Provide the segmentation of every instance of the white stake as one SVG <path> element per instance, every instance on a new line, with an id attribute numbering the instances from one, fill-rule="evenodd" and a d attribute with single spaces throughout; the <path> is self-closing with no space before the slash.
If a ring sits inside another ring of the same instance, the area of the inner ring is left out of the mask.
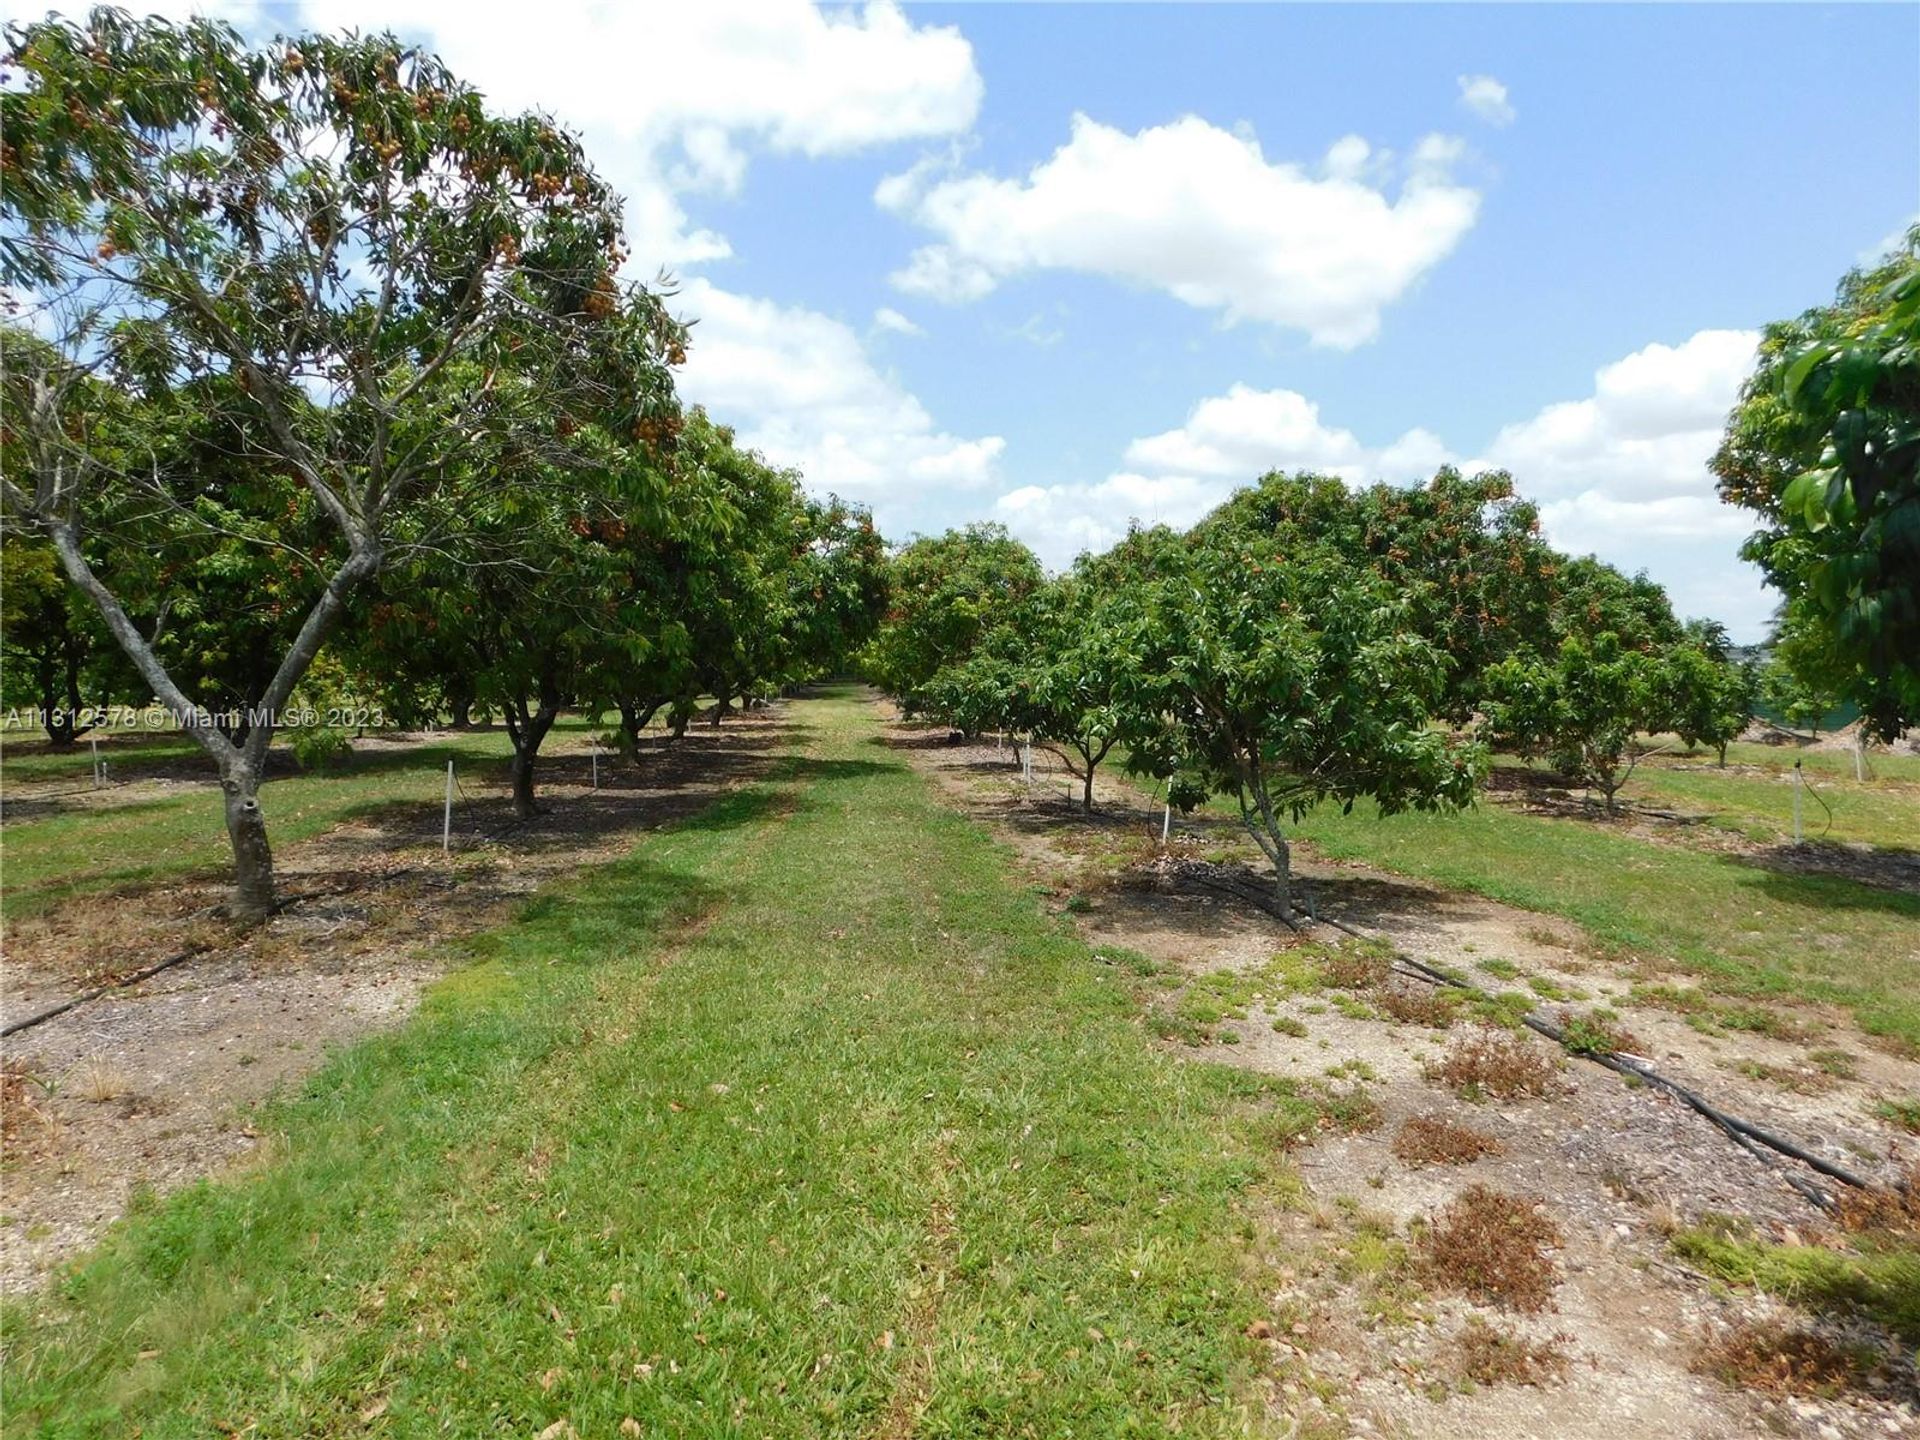
<path id="1" fill-rule="evenodd" d="M 92 755 L 93 777 L 93 786 L 97 789 L 102 787 L 102 770 L 98 750 L 97 735 L 89 737 Z"/>
<path id="2" fill-rule="evenodd" d="M 1856 734 L 1856 740 L 1854 752 L 1854 765 L 1857 782 L 1864 783 L 1866 779 L 1865 764 L 1865 751 L 1866 743 L 1864 721 Z"/>
<path id="3" fill-rule="evenodd" d="M 1162 842 L 1163 846 L 1167 843 L 1170 837 L 1171 806 L 1170 794 L 1165 803 L 1163 818 Z"/>
<path id="4" fill-rule="evenodd" d="M 592 775 L 592 790 L 598 791 L 598 747 L 596 738 L 592 744 L 591 753 Z"/>
<path id="5" fill-rule="evenodd" d="M 451 811 L 455 786 L 454 760 L 448 759 L 443 816 L 443 855 L 450 854 Z"/>
<path id="6" fill-rule="evenodd" d="M 1793 840 L 1796 847 L 1802 843 L 1802 789 L 1804 784 L 1800 760 L 1796 760 L 1794 770 L 1795 778 L 1793 796 Z"/>

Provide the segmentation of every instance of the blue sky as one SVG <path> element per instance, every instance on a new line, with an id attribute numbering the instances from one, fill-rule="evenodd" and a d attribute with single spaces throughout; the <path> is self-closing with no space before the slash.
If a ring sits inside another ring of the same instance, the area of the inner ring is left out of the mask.
<path id="1" fill-rule="evenodd" d="M 1718 505 L 1702 464 L 1747 367 L 1757 326 L 1827 299 L 1840 274 L 1920 215 L 1920 6 L 929 6 L 818 10 L 792 3 L 490 6 L 442 0 L 327 0 L 295 8 L 228 0 L 211 7 L 256 34 L 314 24 L 386 25 L 430 44 L 504 106 L 541 106 L 584 134 L 597 163 L 627 194 L 637 277 L 671 266 L 696 338 L 682 390 L 815 486 L 866 500 L 895 537 L 982 517 L 1006 521 L 1054 565 L 1119 536 L 1130 517 L 1186 523 L 1265 469 L 1305 467 L 1408 483 L 1440 462 L 1507 465 L 1559 543 L 1656 576 L 1686 613 L 1716 615 L 1747 640 L 1762 633 L 1771 603 L 1735 554 L 1747 519 Z"/>

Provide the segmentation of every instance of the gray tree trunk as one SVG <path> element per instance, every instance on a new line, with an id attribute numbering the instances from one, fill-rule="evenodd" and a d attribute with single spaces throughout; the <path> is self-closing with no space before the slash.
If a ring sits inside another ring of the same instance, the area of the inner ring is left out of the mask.
<path id="1" fill-rule="evenodd" d="M 264 814 L 258 798 L 259 776 L 243 762 L 229 765 L 222 777 L 226 824 L 235 865 L 235 886 L 227 909 L 234 918 L 254 923 L 268 917 L 277 906 L 273 860 Z"/>

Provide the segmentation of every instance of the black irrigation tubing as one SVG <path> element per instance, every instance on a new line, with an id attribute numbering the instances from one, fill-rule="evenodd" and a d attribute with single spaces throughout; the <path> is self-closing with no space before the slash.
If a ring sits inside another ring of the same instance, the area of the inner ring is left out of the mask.
<path id="1" fill-rule="evenodd" d="M 1528 1028 L 1592 1062 L 1660 1089 L 1712 1122 L 1738 1146 L 1772 1166 L 1776 1155 L 1790 1158 L 1831 1179 L 1864 1192 L 1877 1189 L 1871 1182 L 1783 1137 L 1721 1109 L 1696 1092 L 1665 1075 L 1641 1059 L 1616 1053 L 1576 1050 L 1567 1045 L 1564 1031 L 1535 1012 L 1522 1018 Z M 1256 887 L 1195 866 L 1181 866 L 1178 878 L 1191 885 L 1244 900 L 1297 931 L 1300 927 L 1293 919 L 1281 915 L 1270 897 L 1257 892 Z M 1410 977 L 1487 997 L 1486 991 L 1391 947 L 1393 958 L 1410 972 Z M 1833 1196 L 1801 1176 L 1780 1170 L 1779 1177 L 1818 1208 L 1833 1209 Z M 1361 939 L 1384 944 L 1383 940 L 1335 917 L 1317 916 L 1318 921 Z"/>
<path id="2" fill-rule="evenodd" d="M 1698 1093 L 1664 1075 L 1639 1058 L 1618 1053 L 1577 1050 L 1567 1044 L 1564 1030 L 1534 1012 L 1521 1018 L 1528 1028 L 1594 1063 L 1654 1086 L 1684 1103 L 1720 1128 L 1728 1137 L 1758 1158 L 1772 1162 L 1760 1147 L 1792 1159 L 1833 1180 L 1866 1192 L 1877 1188 L 1871 1182 L 1785 1138 L 1719 1108 Z M 1491 998 L 1484 990 L 1394 949 L 1393 958 L 1412 972 L 1414 978 Z M 1793 1174 L 1781 1171 L 1781 1178 L 1816 1206 L 1831 1210 L 1834 1198 L 1819 1187 Z M 1339 919 L 1322 916 L 1321 921 L 1358 938 L 1386 943 Z"/>
<path id="3" fill-rule="evenodd" d="M 131 975 L 76 996 L 23 1019 L 11 1022 L 0 1028 L 0 1038 L 7 1037 L 38 1025 L 116 990 L 128 987 L 207 951 L 210 947 L 206 945 L 196 945 Z"/>

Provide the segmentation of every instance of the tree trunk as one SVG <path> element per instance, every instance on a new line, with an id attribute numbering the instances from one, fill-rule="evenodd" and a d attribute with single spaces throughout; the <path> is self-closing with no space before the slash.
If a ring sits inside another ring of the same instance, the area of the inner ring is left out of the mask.
<path id="1" fill-rule="evenodd" d="M 463 696 L 454 696 L 449 699 L 450 719 L 450 728 L 460 731 L 471 729 L 472 698 Z"/>
<path id="2" fill-rule="evenodd" d="M 638 762 L 643 731 L 664 702 L 657 700 L 646 703 L 644 707 L 632 700 L 622 699 L 618 703 L 622 724 L 622 732 L 628 757 Z"/>
<path id="3" fill-rule="evenodd" d="M 235 918 L 255 923 L 268 917 L 276 907 L 273 860 L 263 811 L 258 800 L 259 774 L 241 762 L 230 766 L 221 780 L 225 804 L 225 818 L 235 865 L 235 886 L 227 911 Z"/>
<path id="4" fill-rule="evenodd" d="M 1093 766 L 1089 762 L 1083 780 L 1083 809 L 1085 813 L 1091 814 L 1093 809 Z"/>
<path id="5" fill-rule="evenodd" d="M 1276 851 L 1273 862 L 1275 871 L 1275 891 L 1282 919 L 1292 921 L 1294 914 L 1291 898 L 1290 846 L 1276 836 L 1274 840 Z"/>
<path id="6" fill-rule="evenodd" d="M 535 766 L 539 749 L 558 716 L 558 701 L 548 700 L 529 716 L 522 701 L 512 702 L 507 711 L 508 728 L 513 746 L 510 774 L 515 816 L 524 821 L 539 813 L 535 798 Z"/>
<path id="7" fill-rule="evenodd" d="M 516 743 L 510 766 L 513 804 L 516 817 L 523 820 L 533 818 L 538 812 L 535 797 L 535 767 L 538 741 L 526 744 Z"/>
<path id="8" fill-rule="evenodd" d="M 49 742 L 53 748 L 63 750 L 71 748 L 78 737 L 78 705 L 62 708 L 56 689 L 50 677 L 44 677 L 41 689 L 42 716 Z"/>

